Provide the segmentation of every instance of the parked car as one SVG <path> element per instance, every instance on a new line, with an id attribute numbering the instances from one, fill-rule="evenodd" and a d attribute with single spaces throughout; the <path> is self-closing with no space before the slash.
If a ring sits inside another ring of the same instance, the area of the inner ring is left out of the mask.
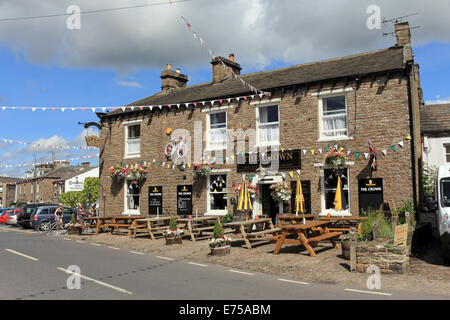
<path id="1" fill-rule="evenodd" d="M 5 210 L 1 213 L 0 214 L 0 224 L 6 224 L 8 213 L 9 212 L 12 210 Z"/>
<path id="2" fill-rule="evenodd" d="M 37 204 L 26 204 L 22 205 L 22 206 L 19 213 L 17 217 L 17 224 L 21 226 L 23 228 L 28 228 L 32 227 L 31 222 L 31 218 L 34 213 L 38 207 L 43 206 L 47 206 L 51 205 L 55 206 L 55 204 L 49 203 L 39 203 Z"/>
<path id="3" fill-rule="evenodd" d="M 35 212 L 33 214 L 31 218 L 31 227 L 36 229 L 42 224 L 53 223 L 55 220 L 55 211 L 58 206 L 54 205 L 49 206 L 42 206 L 35 208 Z M 70 222 L 72 218 L 72 214 L 76 217 L 76 211 L 72 208 L 65 206 L 63 208 L 63 223 L 65 224 Z"/>
<path id="4" fill-rule="evenodd" d="M 11 225 L 17 226 L 17 216 L 20 210 L 16 208 L 9 211 L 6 224 Z"/>

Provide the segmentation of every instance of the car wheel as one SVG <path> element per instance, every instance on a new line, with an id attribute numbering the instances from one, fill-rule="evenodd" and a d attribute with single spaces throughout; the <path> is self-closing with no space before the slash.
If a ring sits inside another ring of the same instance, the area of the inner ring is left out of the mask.
<path id="1" fill-rule="evenodd" d="M 48 222 L 43 222 L 41 223 L 40 223 L 38 227 L 38 231 L 41 233 L 48 233 L 50 229 L 50 223 Z"/>

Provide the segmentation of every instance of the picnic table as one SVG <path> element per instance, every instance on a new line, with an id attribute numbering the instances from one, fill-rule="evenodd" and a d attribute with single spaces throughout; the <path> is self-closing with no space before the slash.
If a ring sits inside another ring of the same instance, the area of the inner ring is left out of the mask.
<path id="1" fill-rule="evenodd" d="M 97 222 L 98 217 L 83 217 L 80 224 L 79 225 L 71 226 L 71 228 L 78 229 L 78 233 L 81 235 L 84 229 L 95 229 L 96 233 L 97 231 L 97 227 L 98 223 Z"/>
<path id="2" fill-rule="evenodd" d="M 275 249 L 273 253 L 275 255 L 277 255 L 284 244 L 290 244 L 303 245 L 307 250 L 311 256 L 315 257 L 316 255 L 311 245 L 315 245 L 321 241 L 329 239 L 334 247 L 338 248 L 339 247 L 335 240 L 343 233 L 341 232 L 330 232 L 326 225 L 330 222 L 326 221 L 308 220 L 304 223 L 306 224 L 300 223 L 284 225 L 281 228 L 282 232 L 280 237 L 278 238 Z M 320 233 L 318 235 L 308 236 L 308 233 L 312 231 L 317 231 Z M 297 236 L 295 239 L 288 239 L 287 237 L 291 235 Z"/>
<path id="3" fill-rule="evenodd" d="M 217 222 L 221 223 L 221 216 L 201 216 L 203 217 L 182 218 L 177 220 L 177 224 L 178 223 L 184 224 L 184 228 L 188 231 L 192 241 L 196 241 L 195 234 L 200 237 L 203 231 L 212 231 L 214 228 L 214 224 Z"/>
<path id="4" fill-rule="evenodd" d="M 129 228 L 134 220 L 141 218 L 140 216 L 121 215 L 121 216 L 102 217 L 96 218 L 97 220 L 97 224 L 96 233 L 97 235 L 99 230 L 105 228 L 109 228 L 111 233 L 112 235 L 114 231 L 118 232 L 120 227 L 129 229 Z"/>
<path id="5" fill-rule="evenodd" d="M 154 216 L 156 217 L 152 217 L 135 219 L 129 227 L 128 236 L 129 236 L 133 233 L 136 239 L 136 234 L 138 230 L 142 230 L 148 232 L 152 240 L 156 240 L 155 234 L 162 234 L 164 229 L 169 226 L 170 220 L 175 217 L 167 216 L 158 216 L 160 217 Z"/>
<path id="6" fill-rule="evenodd" d="M 238 234 L 239 233 L 244 240 L 246 244 L 248 249 L 252 249 L 250 239 L 257 239 L 260 237 L 264 237 L 268 234 L 274 234 L 281 231 L 281 229 L 273 225 L 271 218 L 264 218 L 262 219 L 252 219 L 248 220 L 231 222 L 223 224 L 223 228 L 230 228 L 234 229 L 234 233 Z M 256 226 L 256 230 L 252 229 Z M 266 241 L 269 239 L 261 239 Z"/>
<path id="7" fill-rule="evenodd" d="M 280 224 L 277 226 L 280 227 L 288 223 L 293 224 L 304 221 L 303 220 L 303 216 L 306 220 L 311 220 L 315 218 L 315 215 L 313 214 L 303 214 L 299 213 L 298 215 L 292 213 L 290 214 L 282 214 L 277 216 L 277 217 L 280 221 Z"/>
<path id="8" fill-rule="evenodd" d="M 335 216 L 333 217 L 319 217 L 318 220 L 321 221 L 325 221 L 329 222 L 328 230 L 333 231 L 340 231 L 347 232 L 351 229 L 350 228 L 357 225 L 357 232 L 361 233 L 361 229 L 362 221 L 369 219 L 367 217 L 347 216 Z"/>

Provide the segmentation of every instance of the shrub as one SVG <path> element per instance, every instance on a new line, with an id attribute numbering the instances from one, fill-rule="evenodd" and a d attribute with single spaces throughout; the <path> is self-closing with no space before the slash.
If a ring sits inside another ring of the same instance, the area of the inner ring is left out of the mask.
<path id="1" fill-rule="evenodd" d="M 222 237 L 224 234 L 223 228 L 222 228 L 221 224 L 217 221 L 214 226 L 213 233 L 213 237 L 214 239 L 218 239 Z"/>
<path id="2" fill-rule="evenodd" d="M 222 224 L 230 222 L 232 222 L 232 217 L 233 217 L 231 213 L 228 213 L 222 217 Z"/>
<path id="3" fill-rule="evenodd" d="M 414 204 L 412 200 L 401 200 L 402 204 L 402 206 L 401 206 L 396 209 L 396 213 L 398 216 L 398 224 L 402 224 L 406 223 L 405 213 L 408 212 L 410 213 L 410 217 L 412 225 L 416 225 Z"/>
<path id="4" fill-rule="evenodd" d="M 169 230 L 177 229 L 177 224 L 176 219 L 172 217 L 170 220 L 169 225 Z"/>
<path id="5" fill-rule="evenodd" d="M 436 167 L 434 166 L 429 166 L 428 164 L 424 164 L 423 168 L 422 169 L 422 180 L 423 192 L 425 197 L 432 197 L 434 193 L 434 189 L 436 174 Z"/>
<path id="6" fill-rule="evenodd" d="M 392 227 L 390 221 L 385 218 L 383 211 L 372 210 L 368 210 L 367 215 L 368 219 L 363 221 L 361 228 L 362 230 L 362 234 L 365 239 L 370 238 L 373 233 L 373 223 L 378 221 L 379 229 L 379 236 L 382 238 L 386 238 L 390 239 L 394 237 L 394 233 L 392 231 Z"/>

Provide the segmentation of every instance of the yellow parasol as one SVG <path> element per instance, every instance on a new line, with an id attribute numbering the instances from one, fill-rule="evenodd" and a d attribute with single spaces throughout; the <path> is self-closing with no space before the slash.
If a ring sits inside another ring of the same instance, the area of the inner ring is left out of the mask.
<path id="1" fill-rule="evenodd" d="M 336 191 L 334 202 L 334 209 L 337 211 L 341 211 L 342 209 L 342 204 L 341 179 L 342 178 L 338 177 L 338 182 L 337 186 Z"/>
<path id="2" fill-rule="evenodd" d="M 239 203 L 238 201 L 237 211 L 253 211 L 251 199 L 248 189 L 247 183 L 244 179 L 243 182 L 241 186 L 239 197 Z"/>
<path id="3" fill-rule="evenodd" d="M 303 215 L 304 213 L 304 209 L 303 205 L 304 199 L 302 191 L 301 180 L 300 181 L 300 176 L 298 173 L 297 177 L 296 188 L 296 199 L 295 197 L 296 205 L 296 217 L 298 214 L 298 212 L 301 212 Z M 303 222 L 305 225 L 305 220 L 303 217 Z"/>

